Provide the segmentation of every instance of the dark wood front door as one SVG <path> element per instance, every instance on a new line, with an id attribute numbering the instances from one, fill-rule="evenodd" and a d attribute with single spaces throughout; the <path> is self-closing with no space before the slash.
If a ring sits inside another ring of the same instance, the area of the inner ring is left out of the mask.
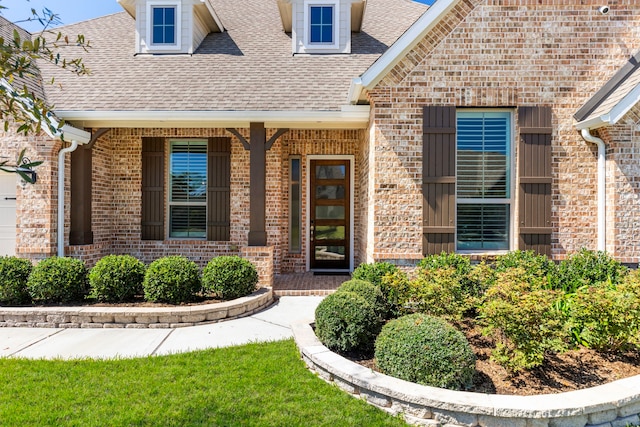
<path id="1" fill-rule="evenodd" d="M 310 166 L 311 187 L 310 196 L 310 244 L 311 260 L 310 265 L 312 269 L 350 269 L 350 190 L 350 160 L 312 160 Z"/>

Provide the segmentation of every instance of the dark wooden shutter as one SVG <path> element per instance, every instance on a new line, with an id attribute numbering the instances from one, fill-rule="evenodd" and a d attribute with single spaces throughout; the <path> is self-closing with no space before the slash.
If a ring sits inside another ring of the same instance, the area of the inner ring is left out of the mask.
<path id="1" fill-rule="evenodd" d="M 520 223 L 519 236 L 519 249 L 524 250 L 533 250 L 542 254 L 551 255 L 551 212 L 552 208 L 551 191 L 552 182 L 551 157 L 552 111 L 550 107 L 522 107 L 518 109 L 520 139 L 518 148 L 519 154 L 518 168 L 519 172 L 519 219 Z"/>
<path id="2" fill-rule="evenodd" d="M 455 228 L 456 138 L 456 107 L 426 106 L 424 110 L 423 135 L 423 254 L 428 255 L 455 251 Z"/>
<path id="3" fill-rule="evenodd" d="M 207 225 L 207 240 L 214 241 L 230 241 L 230 187 L 231 165 L 231 142 L 230 138 L 222 137 L 208 139 L 208 168 Z"/>
<path id="4" fill-rule="evenodd" d="M 71 153 L 71 174 L 70 197 L 70 228 L 69 241 L 70 245 L 87 245 L 93 243 L 92 222 L 92 149 L 85 146 L 81 146 Z"/>
<path id="5" fill-rule="evenodd" d="M 165 142 L 164 138 L 146 137 L 142 139 L 142 203 L 141 240 L 164 240 L 165 209 L 164 193 L 165 179 Z"/>

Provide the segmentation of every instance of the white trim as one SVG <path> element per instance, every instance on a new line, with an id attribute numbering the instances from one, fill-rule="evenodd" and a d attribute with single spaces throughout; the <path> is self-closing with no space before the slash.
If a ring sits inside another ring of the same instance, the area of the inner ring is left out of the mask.
<path id="1" fill-rule="evenodd" d="M 320 129 L 366 129 L 369 123 L 370 105 L 346 106 L 340 111 L 63 111 L 55 111 L 59 117 L 83 127 L 106 127 L 137 128 L 142 127 L 169 128 L 173 127 L 184 128 L 249 127 L 251 122 L 264 122 L 266 127 L 271 128 Z"/>
<path id="2" fill-rule="evenodd" d="M 348 102 L 356 104 L 363 89 L 371 90 L 393 67 L 399 63 L 402 58 L 426 36 L 440 21 L 444 17 L 455 7 L 460 0 L 438 0 L 388 49 L 385 52 L 377 61 L 358 78 L 354 78 L 352 82 L 352 87 L 349 92 L 349 96 Z"/>
<path id="3" fill-rule="evenodd" d="M 355 200 L 354 196 L 355 190 L 355 155 L 307 155 L 306 164 L 306 176 L 302 176 L 302 181 L 305 185 L 306 189 L 305 195 L 306 201 L 306 219 L 302 232 L 307 233 L 310 228 L 311 206 L 310 199 L 311 195 L 310 182 L 310 164 L 312 160 L 350 160 L 350 204 L 350 245 L 349 250 L 350 254 L 349 265 L 349 271 L 353 271 L 354 267 L 354 253 L 355 245 L 354 238 L 355 234 L 354 230 L 355 218 Z M 311 243 L 307 237 L 306 242 L 306 271 L 310 271 Z"/>
<path id="4" fill-rule="evenodd" d="M 170 51 L 181 50 L 182 32 L 182 2 L 174 0 L 155 0 L 147 2 L 146 37 L 147 35 L 146 44 L 147 51 Z M 153 44 L 153 16 L 152 12 L 154 7 L 175 7 L 175 44 Z"/>
<path id="5" fill-rule="evenodd" d="M 340 26 L 341 22 L 340 7 L 340 0 L 304 0 L 304 29 L 303 42 L 305 51 L 330 50 L 338 50 L 340 46 Z M 311 41 L 310 8 L 314 6 L 320 7 L 327 6 L 333 7 L 333 36 L 334 40 L 332 44 L 326 43 L 312 43 Z"/>
<path id="6" fill-rule="evenodd" d="M 579 122 L 575 125 L 578 130 L 589 129 L 595 129 L 610 125 L 614 125 L 620 121 L 634 106 L 640 102 L 640 84 L 635 87 L 621 100 L 611 108 L 607 114 Z"/>

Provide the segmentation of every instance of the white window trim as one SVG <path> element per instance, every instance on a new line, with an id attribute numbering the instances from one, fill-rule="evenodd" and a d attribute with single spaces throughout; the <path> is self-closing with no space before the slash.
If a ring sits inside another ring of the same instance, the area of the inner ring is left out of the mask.
<path id="1" fill-rule="evenodd" d="M 459 203 L 457 185 L 457 179 L 456 179 L 455 202 L 455 225 L 454 244 L 456 253 L 471 255 L 502 255 L 514 250 L 517 246 L 515 228 L 517 223 L 515 218 L 517 200 L 516 199 L 517 182 L 516 158 L 517 154 L 515 150 L 516 144 L 515 112 L 513 109 L 497 108 L 466 108 L 462 109 L 458 109 L 455 115 L 457 119 L 457 112 L 482 112 L 509 113 L 510 117 L 510 136 L 509 134 L 510 145 L 509 149 L 510 155 L 510 160 L 509 164 L 510 172 L 510 181 L 509 185 L 510 189 L 510 197 L 492 200 L 488 199 L 462 199 Z M 457 232 L 457 208 L 458 204 L 473 204 L 478 201 L 483 204 L 509 204 L 509 235 L 507 239 L 509 246 L 508 250 L 457 250 L 457 244 L 458 239 Z M 457 138 L 456 140 L 456 157 L 457 155 Z M 457 161 L 456 163 L 456 178 L 457 178 Z"/>
<path id="2" fill-rule="evenodd" d="M 197 240 L 206 241 L 208 230 L 206 225 L 205 230 L 205 237 L 171 237 L 171 206 L 203 206 L 208 210 L 208 190 L 206 193 L 207 200 L 204 202 L 172 202 L 171 199 L 171 147 L 174 142 L 204 143 L 207 148 L 207 162 L 209 162 L 207 140 L 195 138 L 173 138 L 175 139 L 170 139 L 166 145 L 167 161 L 166 165 L 167 171 L 165 181 L 166 181 L 165 210 L 166 217 L 165 218 L 166 226 L 165 235 L 168 240 Z M 209 178 L 208 173 L 208 163 L 207 166 L 207 183 Z M 208 211 L 205 216 L 208 215 Z"/>
<path id="3" fill-rule="evenodd" d="M 340 46 L 340 27 L 341 23 L 340 6 L 340 0 L 305 0 L 304 5 L 304 33 L 303 40 L 305 51 L 322 50 L 337 50 Z M 333 7 L 333 30 L 334 42 L 330 44 L 328 43 L 311 43 L 310 38 L 311 40 L 310 9 L 313 6 L 329 6 Z"/>
<path id="4" fill-rule="evenodd" d="M 181 49 L 182 33 L 182 8 L 181 6 L 182 2 L 173 0 L 155 0 L 147 3 L 147 17 L 146 24 L 147 28 L 146 35 L 146 43 L 148 51 L 173 51 Z M 172 44 L 153 44 L 153 16 L 152 12 L 154 7 L 176 7 L 176 43 Z"/>

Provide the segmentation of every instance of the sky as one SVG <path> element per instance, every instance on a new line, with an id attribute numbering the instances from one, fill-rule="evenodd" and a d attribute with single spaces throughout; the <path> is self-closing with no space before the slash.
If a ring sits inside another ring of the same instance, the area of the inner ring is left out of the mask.
<path id="1" fill-rule="evenodd" d="M 0 5 L 7 7 L 1 13 L 6 18 L 13 22 L 20 21 L 30 17 L 32 8 L 36 10 L 41 16 L 43 8 L 47 8 L 57 15 L 63 24 L 70 24 L 105 15 L 122 11 L 123 10 L 116 0 L 0 0 Z M 36 21 L 32 22 L 20 22 L 19 25 L 33 33 L 43 29 L 39 22 Z M 426 4 L 431 4 L 436 0 L 414 0 Z"/>

